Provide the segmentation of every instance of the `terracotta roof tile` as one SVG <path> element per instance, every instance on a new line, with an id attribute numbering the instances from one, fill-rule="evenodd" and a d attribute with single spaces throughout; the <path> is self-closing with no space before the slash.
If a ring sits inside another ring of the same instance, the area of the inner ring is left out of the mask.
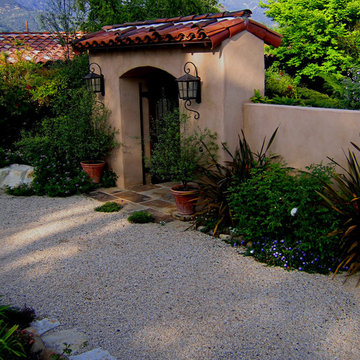
<path id="1" fill-rule="evenodd" d="M 50 61 L 64 60 L 64 49 L 59 42 L 56 34 L 46 33 L 47 32 L 27 33 L 0 33 L 0 52 L 5 52 L 9 55 L 8 60 L 11 62 L 17 62 L 16 50 L 24 51 L 24 59 L 36 62 L 42 62 L 44 63 Z M 71 57 L 73 54 L 72 50 Z"/>
<path id="2" fill-rule="evenodd" d="M 128 23 L 103 27 L 101 31 L 83 36 L 73 42 L 74 49 L 78 51 L 84 51 L 88 49 L 110 48 L 125 49 L 130 47 L 149 46 L 155 46 L 167 44 L 181 46 L 195 44 L 202 44 L 213 49 L 220 45 L 223 41 L 245 30 L 250 32 L 261 39 L 266 43 L 278 47 L 281 42 L 281 35 L 252 20 L 247 19 L 251 14 L 251 10 L 241 10 L 232 12 L 224 12 L 216 14 L 190 15 L 189 16 Z"/>

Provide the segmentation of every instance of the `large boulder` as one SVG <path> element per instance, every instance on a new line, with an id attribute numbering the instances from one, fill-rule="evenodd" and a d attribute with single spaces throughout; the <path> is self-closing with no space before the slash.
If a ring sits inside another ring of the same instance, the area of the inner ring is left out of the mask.
<path id="1" fill-rule="evenodd" d="M 28 165 L 13 164 L 8 167 L 0 169 L 0 188 L 3 189 L 6 187 L 14 188 L 18 187 L 22 185 L 31 185 L 34 177 L 34 168 Z"/>
<path id="2" fill-rule="evenodd" d="M 1 168 L 0 171 L 0 187 L 2 187 L 2 183 L 4 180 L 8 175 L 10 171 L 10 167 L 4 167 L 6 168 Z"/>

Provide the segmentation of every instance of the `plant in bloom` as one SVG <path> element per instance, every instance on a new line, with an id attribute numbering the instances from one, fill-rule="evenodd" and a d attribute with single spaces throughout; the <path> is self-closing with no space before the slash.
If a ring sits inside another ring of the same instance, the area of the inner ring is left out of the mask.
<path id="1" fill-rule="evenodd" d="M 341 220 L 337 214 L 323 206 L 321 198 L 315 191 L 322 189 L 324 183 L 329 182 L 332 174 L 332 168 L 323 165 L 309 167 L 311 174 L 303 172 L 295 173 L 280 164 L 270 164 L 267 169 L 259 171 L 256 169 L 252 171 L 252 177 L 245 182 L 235 184 L 230 195 L 230 206 L 234 219 L 234 223 L 239 235 L 244 236 L 246 242 L 251 241 L 251 246 L 246 253 L 253 256 L 257 259 L 270 265 L 280 266 L 286 269 L 299 269 L 303 271 L 327 273 L 339 263 L 339 239 L 337 235 L 327 236 L 335 229 Z"/>
<path id="2" fill-rule="evenodd" d="M 300 271 L 324 273 L 327 273 L 331 271 L 340 263 L 340 258 L 334 255 L 333 257 L 326 256 L 319 250 L 308 248 L 308 244 L 304 243 L 301 241 L 296 241 L 295 244 L 289 239 L 280 239 L 280 240 L 263 237 L 261 240 L 253 242 L 251 247 L 247 251 L 247 255 L 253 256 L 258 260 L 266 263 L 269 265 L 280 266 L 288 270 L 292 270 L 296 269 Z"/>

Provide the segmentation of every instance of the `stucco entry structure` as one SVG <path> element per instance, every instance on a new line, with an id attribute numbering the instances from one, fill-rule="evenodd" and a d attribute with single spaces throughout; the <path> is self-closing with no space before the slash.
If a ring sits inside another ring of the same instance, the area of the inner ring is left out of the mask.
<path id="1" fill-rule="evenodd" d="M 255 89 L 264 90 L 264 43 L 279 46 L 281 42 L 281 36 L 249 18 L 251 14 L 250 9 L 241 11 L 199 15 L 107 26 L 97 33 L 89 34 L 74 42 L 73 46 L 76 51 L 89 51 L 90 61 L 100 65 L 105 81 L 105 94 L 102 100 L 111 113 L 109 119 L 112 126 L 119 130 L 118 140 L 122 145 L 112 153 L 108 160 L 111 167 L 118 175 L 118 186 L 123 187 L 150 182 L 145 175 L 143 155 L 150 157 L 152 142 L 152 134 L 156 129 L 156 119 L 164 110 L 179 106 L 181 111 L 186 111 L 177 96 L 175 79 L 184 75 L 184 64 L 190 60 L 196 65 L 201 82 L 202 100 L 200 104 L 192 102 L 191 108 L 199 112 L 201 117 L 197 120 L 193 120 L 193 113 L 189 112 L 189 116 L 199 127 L 217 131 L 219 142 L 225 142 L 234 149 L 238 141 L 237 136 L 243 126 L 243 105 L 253 94 Z"/>

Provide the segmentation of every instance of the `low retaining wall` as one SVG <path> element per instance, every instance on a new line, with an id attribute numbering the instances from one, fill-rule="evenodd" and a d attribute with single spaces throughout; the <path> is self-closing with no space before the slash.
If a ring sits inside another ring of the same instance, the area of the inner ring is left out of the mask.
<path id="1" fill-rule="evenodd" d="M 353 148 L 350 143 L 351 141 L 360 146 L 360 111 L 316 108 L 276 105 L 246 103 L 243 108 L 244 114 L 244 132 L 249 143 L 254 150 L 260 150 L 262 140 L 266 136 L 268 140 L 274 130 L 279 126 L 278 133 L 271 148 L 271 152 L 281 155 L 289 166 L 303 169 L 306 165 L 323 162 L 324 165 L 330 161 L 326 157 L 334 158 L 339 164 L 346 165 L 346 160 L 344 154 L 349 148 Z"/>

